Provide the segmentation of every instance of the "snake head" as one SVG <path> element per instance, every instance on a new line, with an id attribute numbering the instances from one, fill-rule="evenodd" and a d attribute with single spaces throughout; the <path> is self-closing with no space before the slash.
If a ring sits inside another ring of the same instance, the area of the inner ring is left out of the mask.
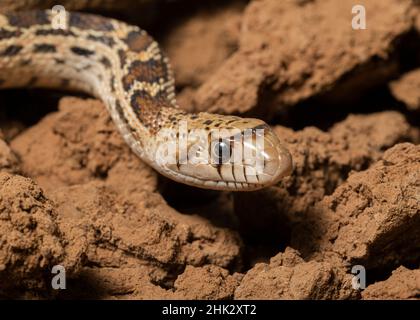
<path id="1" fill-rule="evenodd" d="M 172 179 L 180 182 L 207 189 L 238 191 L 249 191 L 263 188 L 276 183 L 284 177 L 290 175 L 293 168 L 292 158 L 286 147 L 281 144 L 277 136 L 267 124 L 260 120 L 251 118 L 247 119 L 230 116 L 219 116 L 211 114 L 200 113 L 200 121 L 196 121 L 191 124 L 187 122 L 184 127 L 180 125 L 179 130 L 168 135 L 166 139 L 160 139 L 166 143 L 160 144 L 161 150 L 156 153 L 157 157 L 155 162 L 160 166 L 159 170 Z M 207 125 L 203 128 L 203 123 Z"/>

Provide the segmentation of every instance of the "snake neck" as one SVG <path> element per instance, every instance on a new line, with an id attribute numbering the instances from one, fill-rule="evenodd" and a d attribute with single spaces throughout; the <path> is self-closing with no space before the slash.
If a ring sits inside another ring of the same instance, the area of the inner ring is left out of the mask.
<path id="1" fill-rule="evenodd" d="M 35 87 L 86 92 L 102 100 L 125 140 L 136 153 L 149 163 L 154 161 L 150 159 L 153 147 L 152 138 L 162 127 L 167 126 L 169 117 L 173 122 L 185 113 L 176 107 L 172 73 L 167 59 L 160 50 L 158 44 L 145 31 L 122 22 L 93 15 L 77 13 L 67 13 L 66 28 L 54 30 L 52 21 L 53 17 L 49 11 L 30 11 L 0 15 L 0 88 Z"/>

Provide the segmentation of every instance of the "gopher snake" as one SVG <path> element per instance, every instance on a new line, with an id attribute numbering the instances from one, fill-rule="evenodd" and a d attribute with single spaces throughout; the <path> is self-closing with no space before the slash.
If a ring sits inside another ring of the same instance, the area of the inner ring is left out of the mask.
<path id="1" fill-rule="evenodd" d="M 102 100 L 126 142 L 141 159 L 165 176 L 182 183 L 209 189 L 243 191 L 258 189 L 275 183 L 290 173 L 292 166 L 291 156 L 269 127 L 262 120 L 203 113 L 188 113 L 177 107 L 174 92 L 174 82 L 167 58 L 163 55 L 155 41 L 143 30 L 116 20 L 88 14 L 75 13 L 67 14 L 67 23 L 64 29 L 52 28 L 52 11 L 30 11 L 16 13 L 0 14 L 0 88 L 33 87 L 56 88 L 88 92 Z M 225 152 L 233 156 L 232 145 L 244 149 L 250 146 L 255 157 L 250 160 L 246 158 L 233 161 L 223 159 Z M 162 144 L 175 141 L 177 147 L 184 143 L 187 157 L 176 148 L 174 161 L 160 161 L 162 155 L 169 156 L 170 144 L 161 149 Z M 256 142 L 258 129 L 263 131 L 263 149 L 256 147 L 248 141 Z M 216 159 L 212 162 L 189 161 L 193 156 Z M 263 159 L 262 171 L 255 170 L 256 159 Z M 201 135 L 189 135 L 196 129 L 201 129 Z M 184 132 L 179 129 L 185 122 L 188 126 Z M 219 135 L 215 138 L 209 133 L 217 130 Z M 247 131 L 251 140 L 244 139 Z M 170 133 L 162 135 L 165 130 Z"/>

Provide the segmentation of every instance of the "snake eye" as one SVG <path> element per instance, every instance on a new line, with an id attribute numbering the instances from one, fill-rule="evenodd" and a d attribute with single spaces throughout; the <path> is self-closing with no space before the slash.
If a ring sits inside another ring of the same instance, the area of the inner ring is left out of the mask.
<path id="1" fill-rule="evenodd" d="M 213 158 L 216 162 L 218 164 L 222 164 L 227 162 L 230 160 L 231 154 L 230 143 L 227 141 L 223 140 L 219 140 L 219 142 L 215 143 L 213 147 Z"/>

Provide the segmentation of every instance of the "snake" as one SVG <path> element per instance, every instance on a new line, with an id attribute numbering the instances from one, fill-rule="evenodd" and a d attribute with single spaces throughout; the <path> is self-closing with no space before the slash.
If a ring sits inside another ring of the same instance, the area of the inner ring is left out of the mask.
<path id="1" fill-rule="evenodd" d="M 179 107 L 176 102 L 174 77 L 168 58 L 159 47 L 158 43 L 144 30 L 118 20 L 98 15 L 79 12 L 65 12 L 64 25 L 58 28 L 54 23 L 57 14 L 51 10 L 30 10 L 0 14 L 0 88 L 45 88 L 84 92 L 102 101 L 124 140 L 135 154 L 159 173 L 177 182 L 204 189 L 235 191 L 252 191 L 278 183 L 282 178 L 291 174 L 293 164 L 291 154 L 270 126 L 262 120 L 254 118 L 244 118 L 234 115 L 223 115 L 204 112 L 188 112 Z M 250 150 L 253 157 L 244 157 L 244 150 Z M 256 140 L 262 142 L 263 147 L 257 147 Z M 233 154 L 238 155 L 232 162 Z M 261 166 L 256 170 L 257 161 Z"/>

